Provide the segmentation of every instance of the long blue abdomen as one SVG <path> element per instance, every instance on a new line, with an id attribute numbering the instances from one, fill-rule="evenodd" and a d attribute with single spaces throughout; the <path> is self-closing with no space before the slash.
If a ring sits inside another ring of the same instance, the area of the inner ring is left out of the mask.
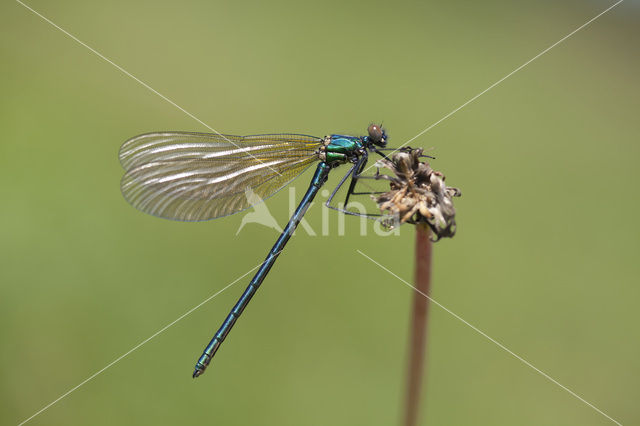
<path id="1" fill-rule="evenodd" d="M 304 215 L 312 201 L 322 186 L 326 181 L 331 168 L 326 162 L 321 162 L 318 166 L 308 189 L 290 220 L 264 261 L 258 271 L 221 326 L 203 352 L 196 365 L 193 377 L 197 377 L 204 373 L 211 360 L 241 314 L 257 291 L 259 287 L 275 262 L 278 256 L 282 251 Z"/>

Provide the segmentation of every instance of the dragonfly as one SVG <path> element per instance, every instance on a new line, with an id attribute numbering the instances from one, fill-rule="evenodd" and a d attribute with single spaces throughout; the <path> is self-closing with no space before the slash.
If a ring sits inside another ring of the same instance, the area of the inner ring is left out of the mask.
<path id="1" fill-rule="evenodd" d="M 127 140 L 119 150 L 119 158 L 125 172 L 121 182 L 122 193 L 127 202 L 141 211 L 158 217 L 182 221 L 203 221 L 231 215 L 252 207 L 245 191 L 251 190 L 262 200 L 269 198 L 314 164 L 318 163 L 306 192 L 287 224 L 255 275 L 197 361 L 193 374 L 194 378 L 202 375 L 236 322 L 266 277 L 322 186 L 326 183 L 330 171 L 342 165 L 349 165 L 348 170 L 326 201 L 326 206 L 350 215 L 371 216 L 334 206 L 332 201 L 341 187 L 350 179 L 344 206 L 348 204 L 350 195 L 354 195 L 357 181 L 362 178 L 370 154 L 374 153 L 386 158 L 387 132 L 380 126 L 372 123 L 363 137 L 333 134 L 321 138 L 302 134 L 266 134 L 243 136 L 187 132 L 160 132 L 143 134 Z"/>

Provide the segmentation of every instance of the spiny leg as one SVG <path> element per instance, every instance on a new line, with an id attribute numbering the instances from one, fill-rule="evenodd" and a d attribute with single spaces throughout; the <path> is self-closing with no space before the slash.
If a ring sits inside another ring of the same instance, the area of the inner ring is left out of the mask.
<path id="1" fill-rule="evenodd" d="M 376 147 L 373 151 L 380 155 L 384 158 L 388 160 L 390 160 L 384 153 L 384 151 L 397 152 L 409 152 L 415 149 L 408 146 L 404 146 L 406 147 L 396 148 L 380 148 Z M 418 157 L 434 159 L 437 158 L 426 154 L 422 154 Z"/>
<path id="2" fill-rule="evenodd" d="M 337 186 L 334 189 L 325 203 L 326 207 L 347 215 L 358 216 L 367 216 L 357 213 L 356 213 L 331 205 L 331 203 L 338 192 L 355 169 L 357 166 L 356 162 L 349 170 L 341 179 Z"/>
<path id="3" fill-rule="evenodd" d="M 326 207 L 347 215 L 362 217 L 365 217 L 372 220 L 376 220 L 383 215 L 379 214 L 367 214 L 357 213 L 331 205 L 334 198 L 338 192 L 351 175 L 351 179 L 349 190 L 347 194 L 347 198 L 345 204 L 345 208 L 348 201 L 349 195 L 360 195 L 360 193 L 355 193 L 351 190 L 358 178 L 374 178 L 357 175 L 355 173 L 359 168 L 361 172 L 366 162 L 366 157 L 363 162 L 361 157 L 349 170 L 342 178 L 330 195 L 325 204 Z M 363 196 L 366 193 L 362 193 Z"/>
<path id="4" fill-rule="evenodd" d="M 357 182 L 357 178 L 367 164 L 368 156 L 365 150 L 365 153 L 358 160 L 353 168 L 352 174 L 352 178 L 347 192 L 344 204 L 345 208 L 348 204 L 350 195 L 354 192 L 355 186 Z"/>

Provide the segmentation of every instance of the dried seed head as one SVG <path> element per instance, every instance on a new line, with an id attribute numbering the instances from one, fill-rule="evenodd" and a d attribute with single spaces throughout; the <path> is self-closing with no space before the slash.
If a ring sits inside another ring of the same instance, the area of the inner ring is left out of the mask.
<path id="1" fill-rule="evenodd" d="M 415 149 L 407 148 L 393 154 L 391 160 L 383 159 L 378 161 L 378 165 L 392 171 L 395 176 L 383 175 L 376 175 L 380 179 L 390 180 L 390 191 L 372 197 L 382 212 L 392 218 L 382 221 L 388 229 L 404 223 L 410 223 L 414 224 L 425 223 L 431 228 L 437 240 L 443 237 L 453 237 L 456 231 L 455 214 L 452 198 L 462 195 L 459 189 L 446 186 L 444 174 L 434 171 L 426 161 L 420 161 L 424 150 L 420 148 Z"/>

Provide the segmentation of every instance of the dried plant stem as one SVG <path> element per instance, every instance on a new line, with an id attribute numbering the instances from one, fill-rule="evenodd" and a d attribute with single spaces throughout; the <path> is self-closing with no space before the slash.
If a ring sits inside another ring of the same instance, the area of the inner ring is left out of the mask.
<path id="1" fill-rule="evenodd" d="M 406 391 L 405 426 L 417 426 L 419 415 L 425 358 L 425 350 L 427 338 L 427 332 L 429 300 L 424 295 L 430 295 L 432 244 L 429 236 L 430 230 L 426 224 L 417 224 L 416 229 L 415 264 L 415 286 L 418 291 L 413 291 L 413 308 L 411 316 L 408 370 Z"/>

